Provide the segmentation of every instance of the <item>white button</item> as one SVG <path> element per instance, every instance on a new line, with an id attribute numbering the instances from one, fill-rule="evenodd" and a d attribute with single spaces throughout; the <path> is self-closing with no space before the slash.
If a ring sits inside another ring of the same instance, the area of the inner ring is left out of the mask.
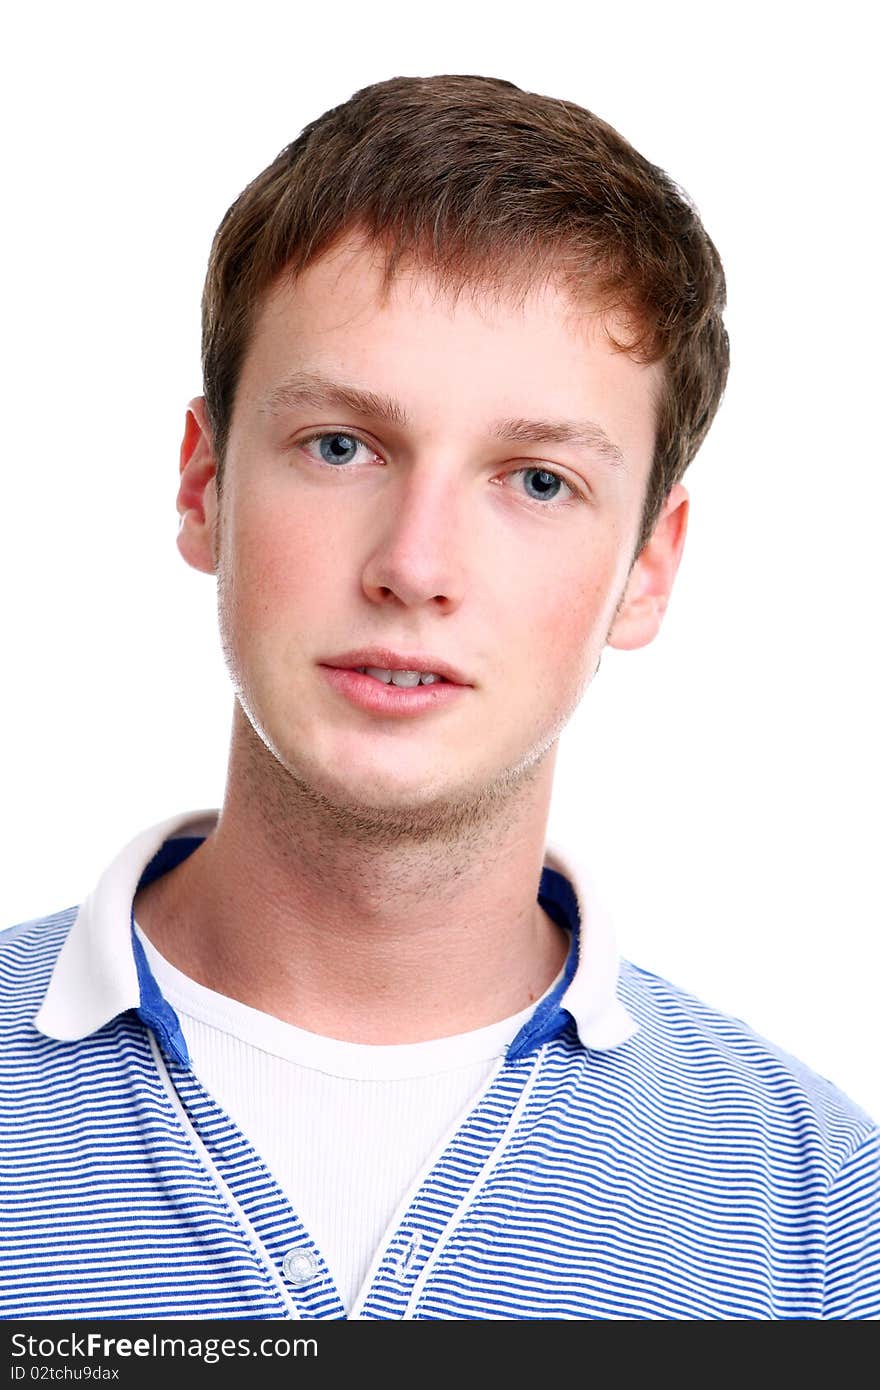
<path id="1" fill-rule="evenodd" d="M 296 1286 L 301 1286 L 307 1283 L 314 1277 L 317 1270 L 317 1259 L 309 1249 L 302 1247 L 295 1247 L 288 1251 L 283 1258 L 282 1267 L 285 1277 Z"/>

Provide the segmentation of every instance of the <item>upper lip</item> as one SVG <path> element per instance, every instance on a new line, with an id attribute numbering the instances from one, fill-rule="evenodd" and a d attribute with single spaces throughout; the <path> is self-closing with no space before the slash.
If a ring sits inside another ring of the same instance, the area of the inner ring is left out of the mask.
<path id="1" fill-rule="evenodd" d="M 353 669 L 361 667 L 370 667 L 387 670 L 403 670 L 435 673 L 452 683 L 463 685 L 472 684 L 465 675 L 442 659 L 422 652 L 403 653 L 382 647 L 371 647 L 351 651 L 325 659 L 319 664 L 342 669 Z"/>

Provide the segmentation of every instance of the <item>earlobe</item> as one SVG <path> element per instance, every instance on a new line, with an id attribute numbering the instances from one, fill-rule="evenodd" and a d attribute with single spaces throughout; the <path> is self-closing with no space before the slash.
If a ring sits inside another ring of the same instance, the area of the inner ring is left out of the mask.
<path id="1" fill-rule="evenodd" d="M 180 481 L 177 499 L 177 508 L 180 518 L 177 545 L 184 559 L 194 568 L 206 573 L 215 573 L 215 533 L 217 513 L 216 474 L 217 470 L 210 427 L 203 396 L 189 402 L 180 454 Z"/>
<path id="2" fill-rule="evenodd" d="M 624 651 L 644 647 L 657 635 L 666 609 L 681 558 L 686 533 L 689 504 L 688 494 L 681 484 L 676 484 L 671 490 L 652 533 L 633 565 L 626 588 L 607 639 L 608 645 Z"/>

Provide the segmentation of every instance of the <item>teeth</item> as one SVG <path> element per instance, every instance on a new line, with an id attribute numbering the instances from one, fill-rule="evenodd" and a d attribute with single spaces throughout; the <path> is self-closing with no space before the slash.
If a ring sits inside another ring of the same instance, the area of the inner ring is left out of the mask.
<path id="1" fill-rule="evenodd" d="M 357 668 L 362 672 L 386 684 L 393 684 L 398 687 L 411 688 L 420 684 L 432 684 L 442 680 L 441 676 L 431 672 L 422 673 L 417 671 L 401 670 L 391 670 L 383 668 L 366 668 Z"/>

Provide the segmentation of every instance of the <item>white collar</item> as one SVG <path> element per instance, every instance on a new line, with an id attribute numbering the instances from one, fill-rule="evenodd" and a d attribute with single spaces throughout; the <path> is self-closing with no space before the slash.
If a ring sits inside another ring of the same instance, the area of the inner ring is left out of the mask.
<path id="1" fill-rule="evenodd" d="M 82 903 L 59 955 L 34 1025 L 53 1040 L 66 1041 L 87 1037 L 124 1011 L 140 1007 L 141 993 L 131 934 L 132 902 L 145 869 L 167 840 L 182 837 L 205 838 L 215 827 L 218 813 L 211 809 L 175 816 L 139 834 L 122 850 L 103 873 L 92 893 Z M 613 930 L 584 871 L 568 850 L 547 844 L 544 863 L 564 876 L 573 886 L 581 919 L 579 966 L 559 1004 L 573 1016 L 582 1045 L 604 1051 L 629 1039 L 637 1027 L 616 995 L 619 963 Z"/>

